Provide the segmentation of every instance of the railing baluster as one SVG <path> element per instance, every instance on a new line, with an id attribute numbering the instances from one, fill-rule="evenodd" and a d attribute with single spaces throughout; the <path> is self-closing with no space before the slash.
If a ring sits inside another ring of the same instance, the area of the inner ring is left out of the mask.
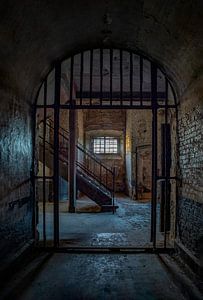
<path id="1" fill-rule="evenodd" d="M 78 151 L 82 152 L 84 156 L 84 163 L 77 161 L 76 163 L 78 168 L 84 172 L 96 181 L 98 185 L 106 189 L 111 195 L 112 199 L 112 203 L 114 203 L 114 198 L 113 200 L 114 195 L 115 175 L 115 170 L 103 164 L 100 159 L 89 150 L 79 143 L 76 146 Z M 65 161 L 66 155 L 66 151 L 68 151 L 69 132 L 61 127 L 60 126 L 59 135 L 62 142 L 62 149 L 65 151 L 60 151 L 60 148 L 59 150 L 60 160 L 66 163 L 68 163 L 66 159 Z M 48 122 L 45 124 L 53 131 L 54 127 L 52 126 L 53 122 L 47 119 Z M 51 146 L 50 142 L 48 144 Z"/>

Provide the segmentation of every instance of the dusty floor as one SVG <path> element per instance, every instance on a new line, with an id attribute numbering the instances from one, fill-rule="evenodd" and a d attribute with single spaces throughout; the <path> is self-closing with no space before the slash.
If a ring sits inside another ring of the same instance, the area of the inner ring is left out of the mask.
<path id="1" fill-rule="evenodd" d="M 14 299 L 29 300 L 53 300 L 64 299 L 105 300 L 107 299 L 116 300 L 120 299 L 127 300 L 133 299 L 138 300 L 157 300 L 162 299 L 164 300 L 185 299 L 178 288 L 172 280 L 171 274 L 168 274 L 156 255 L 148 254 L 72 254 L 57 253 L 53 255 L 38 274 L 27 287 L 21 295 Z"/>
<path id="2" fill-rule="evenodd" d="M 151 202 L 136 202 L 125 196 L 117 195 L 117 203 L 119 207 L 114 215 L 110 212 L 102 213 L 98 212 L 100 208 L 93 202 L 87 198 L 83 198 L 77 201 L 77 213 L 73 214 L 68 213 L 68 202 L 60 202 L 60 235 L 61 245 L 68 246 L 110 246 L 117 247 L 121 246 L 132 247 L 143 247 L 150 246 L 151 210 Z M 53 240 L 53 203 L 47 203 L 46 210 L 46 238 L 48 241 Z M 157 240 L 160 247 L 163 243 L 163 236 L 159 231 L 159 205 L 157 211 Z M 42 217 L 42 208 L 40 205 L 39 223 L 38 228 L 41 240 L 43 237 L 42 230 L 43 226 Z"/>

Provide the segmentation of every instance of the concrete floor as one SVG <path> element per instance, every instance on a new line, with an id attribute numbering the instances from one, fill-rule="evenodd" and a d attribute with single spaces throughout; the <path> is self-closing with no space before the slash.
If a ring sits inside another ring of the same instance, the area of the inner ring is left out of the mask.
<path id="1" fill-rule="evenodd" d="M 92 300 L 107 299 L 116 300 L 120 299 L 127 300 L 133 299 L 140 300 L 152 300 L 165 299 L 163 300 L 185 299 L 178 288 L 175 284 L 171 276 L 165 269 L 156 255 L 150 254 L 72 254 L 57 253 L 53 255 L 28 285 L 23 292 L 15 296 L 15 299 L 26 300 L 40 300 L 77 299 Z"/>
<path id="2" fill-rule="evenodd" d="M 111 213 L 100 213 L 99 208 L 94 202 L 85 197 L 77 201 L 77 213 L 74 214 L 68 213 L 68 202 L 60 202 L 60 238 L 62 246 L 88 246 L 95 247 L 99 246 L 106 247 L 147 247 L 151 246 L 150 239 L 151 217 L 151 202 L 137 202 L 132 200 L 128 197 L 123 195 L 116 195 L 117 203 L 119 207 L 114 215 Z M 53 240 L 53 203 L 47 203 L 46 210 L 46 237 L 48 241 Z M 163 243 L 163 236 L 159 231 L 159 206 L 157 212 L 157 240 L 160 247 Z M 42 231 L 43 226 L 42 217 L 42 205 L 40 205 L 39 222 L 38 228 L 41 240 L 43 236 Z"/>

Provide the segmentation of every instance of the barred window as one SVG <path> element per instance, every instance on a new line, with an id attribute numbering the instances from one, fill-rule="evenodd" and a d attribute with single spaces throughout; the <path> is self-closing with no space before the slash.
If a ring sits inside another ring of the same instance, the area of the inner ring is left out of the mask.
<path id="1" fill-rule="evenodd" d="M 93 139 L 93 152 L 96 154 L 117 154 L 119 149 L 118 148 L 118 138 L 112 137 L 98 137 Z"/>

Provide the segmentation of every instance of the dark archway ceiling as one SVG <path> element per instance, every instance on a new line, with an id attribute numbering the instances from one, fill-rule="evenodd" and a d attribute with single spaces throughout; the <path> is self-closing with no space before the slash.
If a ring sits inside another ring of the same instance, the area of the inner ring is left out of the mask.
<path id="1" fill-rule="evenodd" d="M 55 60 L 60 59 L 82 48 L 98 47 L 100 45 L 119 47 L 119 46 L 140 51 L 163 66 L 172 80 L 180 94 L 195 79 L 202 74 L 203 66 L 203 0 L 197 0 L 132 0 L 92 1 L 88 0 L 60 1 L 20 0 L 22 1 L 1 0 L 0 5 L 0 65 L 1 85 L 15 90 L 28 100 L 33 101 L 40 84 Z M 103 21 L 107 10 L 110 15 L 107 19 L 107 24 Z"/>

